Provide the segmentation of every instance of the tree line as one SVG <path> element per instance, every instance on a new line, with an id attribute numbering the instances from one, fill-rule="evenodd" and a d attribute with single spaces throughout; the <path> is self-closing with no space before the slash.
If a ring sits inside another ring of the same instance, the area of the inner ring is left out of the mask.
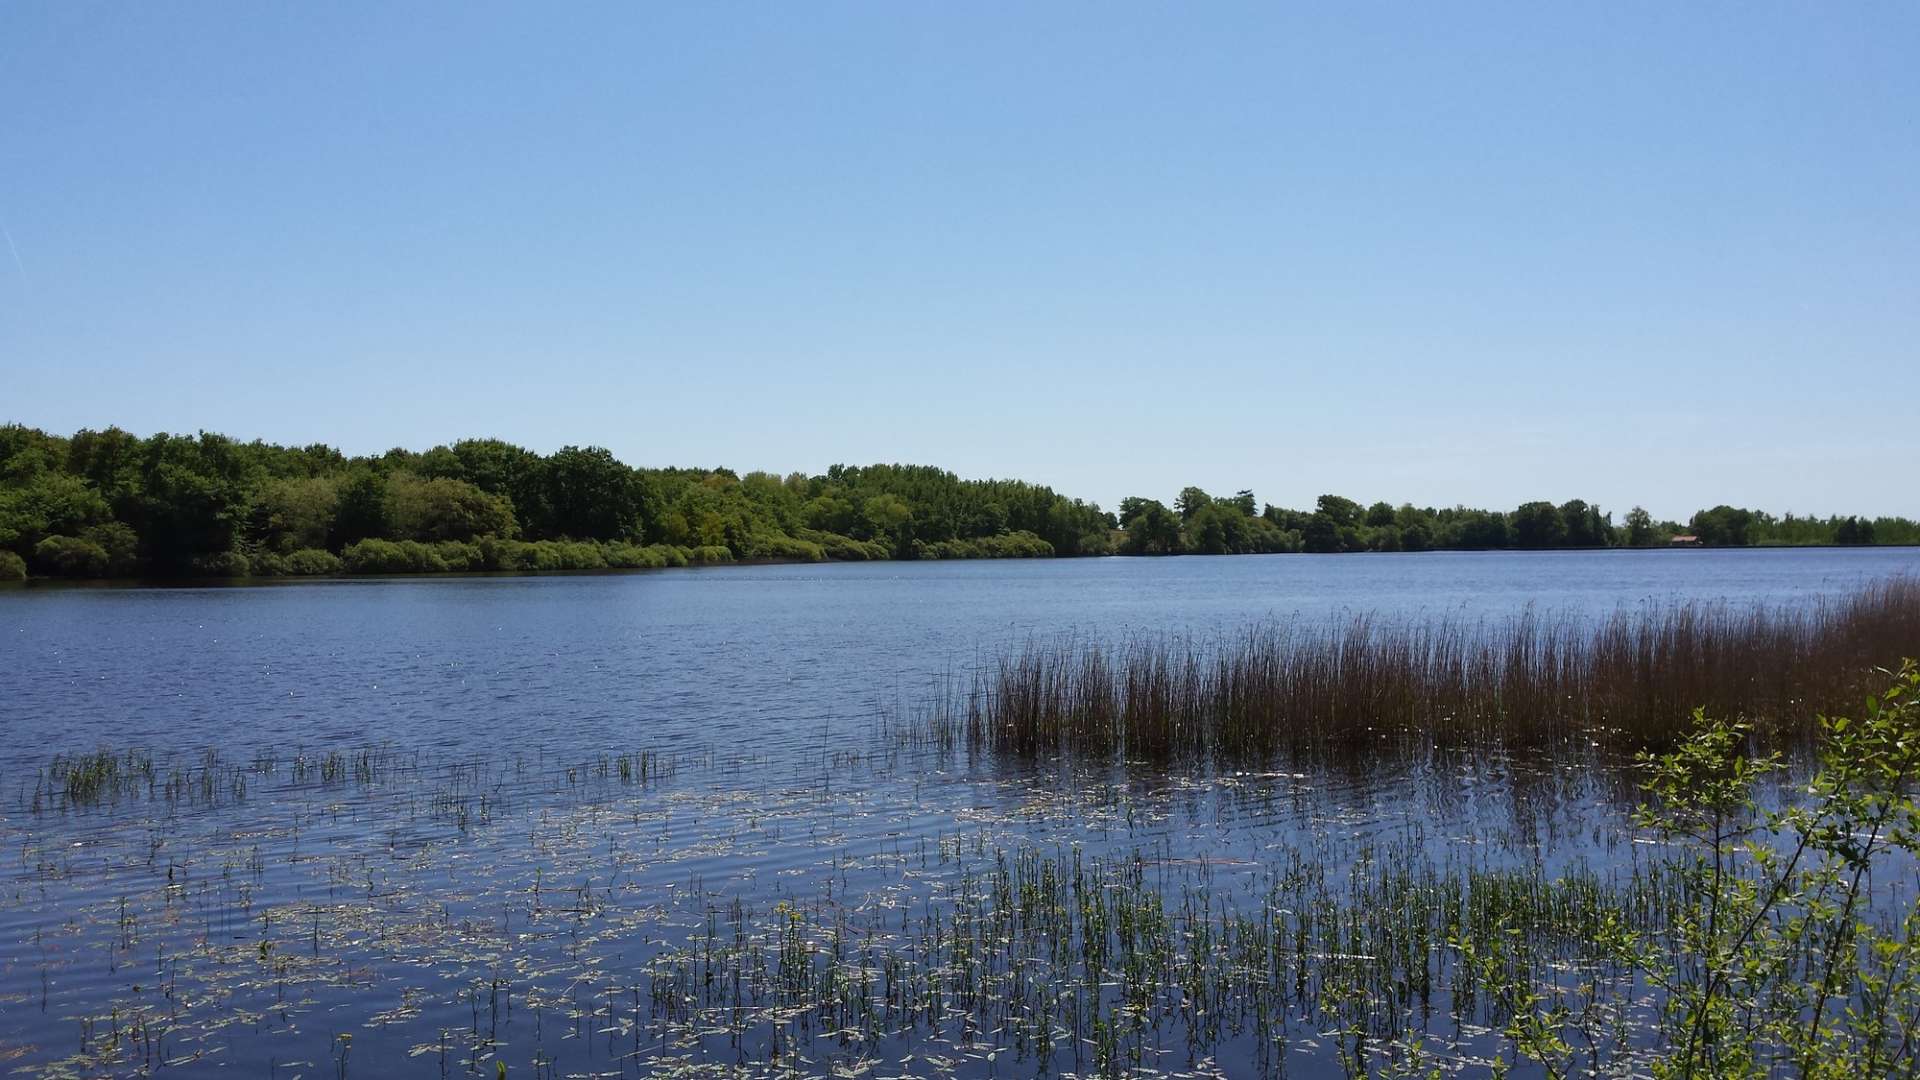
<path id="1" fill-rule="evenodd" d="M 603 448 L 568 446 L 546 456 L 496 439 L 468 439 L 420 452 L 398 449 L 376 456 L 350 457 L 329 446 L 288 447 L 209 434 L 136 436 L 116 428 L 58 436 L 20 425 L 0 426 L 0 577 L 204 576 L 659 567 L 744 560 L 796 561 L 1047 556 L 1106 553 L 1114 520 L 1097 507 L 1021 481 L 967 481 L 939 468 L 893 465 L 837 466 L 818 476 L 692 468 L 632 468 Z"/>
<path id="2" fill-rule="evenodd" d="M 1130 497 L 1121 502 L 1115 553 L 1148 555 L 1286 552 L 1336 553 L 1374 551 L 1489 550 L 1534 550 L 1672 546 L 1676 540 L 1710 546 L 1920 544 L 1920 523 L 1904 517 L 1795 517 L 1722 505 L 1696 512 L 1687 523 L 1654 520 L 1645 509 L 1636 506 L 1616 525 L 1612 514 L 1579 498 L 1559 504 L 1532 500 L 1506 512 L 1460 507 L 1440 508 L 1376 502 L 1368 506 L 1337 495 L 1322 495 L 1310 511 L 1265 504 L 1257 510 L 1253 492 L 1244 490 L 1231 497 L 1216 497 L 1195 486 L 1181 491 L 1171 508 L 1156 500 Z"/>
<path id="3" fill-rule="evenodd" d="M 1187 487 L 1170 507 L 1145 497 L 1124 499 L 1118 513 L 1018 480 L 964 480 L 941 468 L 908 465 L 834 466 L 821 475 L 627 466 L 603 448 L 568 446 L 544 455 L 497 439 L 468 439 L 418 452 L 398 448 L 376 456 L 349 456 L 325 445 L 289 447 L 210 434 L 136 436 L 116 428 L 60 436 L 17 424 L 0 427 L 0 577 L 248 576 L 663 567 L 748 560 L 792 561 L 1043 557 L 1084 555 L 1656 546 L 1689 529 L 1707 544 L 1920 543 L 1920 528 L 1905 518 L 1783 518 L 1724 506 L 1701 511 L 1686 525 L 1654 521 L 1637 508 L 1618 526 L 1595 505 L 1531 502 L 1509 512 L 1362 504 L 1324 495 L 1311 511 L 1257 505 L 1250 491 L 1223 498 Z"/>

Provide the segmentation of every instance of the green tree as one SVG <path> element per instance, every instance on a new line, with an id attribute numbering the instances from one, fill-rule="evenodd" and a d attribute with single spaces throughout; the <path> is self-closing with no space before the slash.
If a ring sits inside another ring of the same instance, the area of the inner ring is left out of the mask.
<path id="1" fill-rule="evenodd" d="M 1639 506 L 1635 506 L 1626 515 L 1626 542 L 1629 547 L 1650 547 L 1655 541 L 1654 525 L 1649 512 Z"/>
<path id="2" fill-rule="evenodd" d="M 391 536 L 392 528 L 387 499 L 387 477 L 370 469 L 362 468 L 349 476 L 339 487 L 336 510 L 332 525 L 329 546 L 337 550 L 367 539 L 385 539 Z"/>
<path id="3" fill-rule="evenodd" d="M 1579 499 L 1573 499 L 1561 505 L 1559 511 L 1564 527 L 1564 542 L 1567 546 L 1589 548 L 1611 546 L 1613 531 L 1609 515 L 1603 515 L 1599 508 Z"/>
<path id="4" fill-rule="evenodd" d="M 50 471 L 37 471 L 27 478 L 0 488 L 0 545 L 23 554 L 30 553 L 41 540 L 52 535 L 75 535 L 87 527 L 109 520 L 109 509 L 104 499 L 82 478 Z"/>
<path id="5" fill-rule="evenodd" d="M 912 508 L 904 499 L 892 494 L 880 494 L 867 499 L 861 508 L 863 539 L 874 539 L 898 548 L 911 535 L 909 530 L 914 517 Z"/>
<path id="6" fill-rule="evenodd" d="M 1191 520 L 1202 508 L 1212 505 L 1214 499 L 1203 490 L 1194 486 L 1183 488 L 1176 499 L 1175 506 L 1183 521 Z"/>
<path id="7" fill-rule="evenodd" d="M 1164 505 L 1155 500 L 1139 499 L 1127 499 L 1121 504 L 1133 511 L 1124 521 L 1124 538 L 1121 549 L 1129 554 L 1152 555 L 1172 554 L 1181 551 L 1181 533 L 1179 518 Z"/>
<path id="8" fill-rule="evenodd" d="M 150 438 L 143 448 L 140 490 L 131 507 L 132 524 L 141 537 L 152 561 L 164 569 L 184 570 L 197 558 L 232 552 L 248 520 L 256 474 L 232 440 L 203 432 L 195 438 L 162 434 Z"/>
<path id="9" fill-rule="evenodd" d="M 1200 508 L 1186 524 L 1186 550 L 1204 554 L 1218 554 L 1241 553 L 1253 550 L 1250 543 L 1251 517 L 1241 513 L 1231 502 L 1216 502 Z"/>
<path id="10" fill-rule="evenodd" d="M 1863 520 L 1853 515 L 1839 521 L 1833 530 L 1833 542 L 1840 545 L 1870 545 L 1874 543 L 1875 527 L 1871 520 Z"/>
<path id="11" fill-rule="evenodd" d="M 255 495 L 250 517 L 250 531 L 255 542 L 265 550 L 284 553 L 305 549 L 320 549 L 327 546 L 340 501 L 339 483 L 332 477 L 273 478 L 261 484 Z"/>
<path id="12" fill-rule="evenodd" d="M 1325 516 L 1339 529 L 1356 526 L 1362 522 L 1362 508 L 1357 502 L 1335 495 L 1327 494 L 1319 497 L 1316 504 L 1316 513 Z"/>
<path id="13" fill-rule="evenodd" d="M 1689 526 L 1692 532 L 1699 537 L 1702 543 L 1711 546 L 1746 546 L 1751 543 L 1750 530 L 1754 522 L 1754 516 L 1751 511 L 1722 504 L 1711 509 L 1698 512 L 1692 517 Z"/>
<path id="14" fill-rule="evenodd" d="M 651 487 L 604 448 L 567 446 L 543 461 L 539 484 L 544 495 L 543 518 L 530 523 L 548 537 L 608 540 L 646 538 L 658 510 Z"/>
<path id="15" fill-rule="evenodd" d="M 1305 551 L 1312 553 L 1338 553 L 1350 550 L 1346 535 L 1354 527 L 1341 525 L 1335 516 L 1323 510 L 1317 510 L 1308 520 L 1301 534 Z"/>
<path id="16" fill-rule="evenodd" d="M 132 528 L 122 523 L 110 521 L 88 527 L 82 533 L 80 539 L 99 548 L 105 557 L 104 575 L 114 577 L 121 577 L 133 575 L 140 567 L 139 538 Z"/>
<path id="17" fill-rule="evenodd" d="M 1511 542 L 1510 532 L 1505 515 L 1479 510 L 1457 511 L 1450 525 L 1452 541 L 1448 546 L 1468 550 L 1494 550 L 1507 548 Z"/>
<path id="18" fill-rule="evenodd" d="M 1567 540 L 1565 524 L 1559 509 L 1549 502 L 1537 501 L 1523 504 L 1515 510 L 1512 516 L 1512 541 L 1514 546 L 1524 549 L 1543 549 L 1561 547 Z"/>
<path id="19" fill-rule="evenodd" d="M 465 541 L 484 536 L 511 538 L 517 529 L 511 504 L 505 496 L 492 495 L 471 484 L 447 477 L 424 479 L 403 471 L 389 478 L 387 488 L 388 519 L 397 538 L 430 541 Z"/>

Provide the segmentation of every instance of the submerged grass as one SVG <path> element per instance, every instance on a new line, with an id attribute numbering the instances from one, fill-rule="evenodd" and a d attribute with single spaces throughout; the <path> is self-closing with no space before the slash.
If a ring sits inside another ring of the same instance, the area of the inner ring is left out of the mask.
<path id="1" fill-rule="evenodd" d="M 1368 852 L 1344 874 L 1299 853 L 1273 861 L 1253 876 L 1137 851 L 1110 857 L 1025 849 L 964 866 L 920 913 L 849 913 L 833 905 L 711 908 L 703 933 L 648 965 L 649 1016 L 639 1026 L 679 1028 L 692 1047 L 726 1045 L 752 1059 L 817 1052 L 823 1044 L 854 1060 L 868 1060 L 905 1041 L 987 1064 L 1004 1055 L 1017 1074 L 1162 1075 L 1171 1067 L 1237 1059 L 1244 1074 L 1283 1075 L 1292 1053 L 1344 1062 L 1343 1076 L 1372 1076 L 1388 1051 L 1426 1043 L 1429 1063 L 1455 1067 L 1501 1054 L 1516 987 L 1544 988 L 1600 1059 L 1640 1064 L 1658 1018 L 1636 973 L 1612 962 L 1598 942 L 1622 928 L 1657 933 L 1688 900 L 1683 879 L 1654 865 L 1620 878 L 1581 870 L 1550 879 L 1539 868 L 1437 867 L 1407 848 Z"/>
<path id="2" fill-rule="evenodd" d="M 1920 651 L 1920 580 L 1902 576 L 1874 583 L 1845 596 L 1789 607 L 1694 602 L 1615 613 L 1599 622 L 1528 612 L 1494 625 L 1458 619 L 1390 622 L 1365 615 L 1323 627 L 1267 626 L 1223 642 L 1164 639 L 1137 640 L 1116 648 L 1064 645 L 1030 647 L 977 676 L 964 695 L 950 695 L 929 717 L 934 741 L 1021 756 L 1112 756 L 1159 762 L 1258 761 L 1289 751 L 1376 752 L 1387 749 L 1584 746 L 1630 750 L 1672 743 L 1694 708 L 1752 721 L 1761 736 L 1790 744 L 1813 734 L 1818 714 L 1846 708 L 1883 677 L 1877 671 Z"/>

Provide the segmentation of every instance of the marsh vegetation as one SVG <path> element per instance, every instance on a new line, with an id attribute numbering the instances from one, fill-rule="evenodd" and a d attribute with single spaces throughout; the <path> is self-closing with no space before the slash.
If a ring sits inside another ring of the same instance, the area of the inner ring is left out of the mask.
<path id="1" fill-rule="evenodd" d="M 587 698 L 595 653 L 552 688 L 504 651 L 498 676 L 417 656 L 395 669 L 349 654 L 360 683 L 413 673 L 388 699 L 322 690 L 326 711 L 252 691 L 243 710 L 287 709 L 300 723 L 192 743 L 84 741 L 17 750 L 0 778 L 0 942 L 0 1062 L 33 1075 L 145 1075 L 230 1069 L 252 1075 L 635 1076 L 677 1075 L 1466 1077 L 1912 1075 L 1920 1005 L 1916 775 L 1920 775 L 1920 676 L 1898 664 L 1920 623 L 1920 590 L 1897 576 L 1808 603 L 1658 602 L 1611 613 L 1304 619 L 1240 631 L 1016 647 L 887 706 L 755 742 L 716 726 L 586 710 L 571 724 L 538 726 L 538 712 Z M 345 740 L 318 728 L 346 707 L 413 717 Z M 465 714 L 490 708 L 521 721 L 521 738 L 457 739 Z M 101 675 L 50 690 L 28 682 L 14 701 L 64 701 Z M 248 596 L 210 589 L 167 606 L 246 603 Z M 996 724 L 1022 717 L 1040 737 L 1000 738 Z M 800 693 L 785 671 L 751 694 Z"/>
<path id="2" fill-rule="evenodd" d="M 1280 754 L 1403 754 L 1529 747 L 1579 753 L 1593 748 L 1632 751 L 1678 739 L 1692 708 L 1743 719 L 1771 743 L 1803 741 L 1817 730 L 1817 716 L 1849 707 L 1903 657 L 1920 655 L 1920 580 L 1902 577 L 1879 582 L 1850 594 L 1794 606 L 1690 602 L 1617 611 L 1601 620 L 1529 611 L 1497 621 L 1359 616 L 1315 624 L 1262 625 L 1237 634 L 1204 638 L 1137 637 L 1120 645 L 1040 642 L 979 670 L 928 715 L 929 735 L 941 743 L 1022 756 L 1062 754 L 1168 763 L 1264 764 Z"/>

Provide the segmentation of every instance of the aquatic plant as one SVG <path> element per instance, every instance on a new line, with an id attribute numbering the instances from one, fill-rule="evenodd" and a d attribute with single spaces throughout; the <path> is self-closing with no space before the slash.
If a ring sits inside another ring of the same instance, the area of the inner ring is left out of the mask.
<path id="1" fill-rule="evenodd" d="M 56 755 L 45 774 L 51 786 L 69 806 L 92 806 L 151 785 L 155 775 L 151 756 L 141 751 L 131 750 L 117 753 L 109 749 L 101 748 L 94 751 L 73 755 Z"/>
<path id="2" fill-rule="evenodd" d="M 1803 742 L 1816 734 L 1818 713 L 1843 708 L 1866 692 L 1877 667 L 1920 652 L 1920 580 L 1898 576 L 1841 597 L 1789 608 L 1694 602 L 1619 612 L 1597 622 L 1528 612 L 1492 625 L 1456 619 L 1386 621 L 1364 615 L 1326 626 L 1267 625 L 1218 643 L 1166 638 L 1136 639 L 1119 647 L 1039 645 L 1000 660 L 928 714 L 928 733 L 935 741 L 1027 757 L 1063 754 L 1161 762 L 1260 761 L 1282 752 L 1367 753 L 1548 745 L 1635 749 L 1674 743 L 1693 708 L 1749 720 L 1760 737 Z"/>

